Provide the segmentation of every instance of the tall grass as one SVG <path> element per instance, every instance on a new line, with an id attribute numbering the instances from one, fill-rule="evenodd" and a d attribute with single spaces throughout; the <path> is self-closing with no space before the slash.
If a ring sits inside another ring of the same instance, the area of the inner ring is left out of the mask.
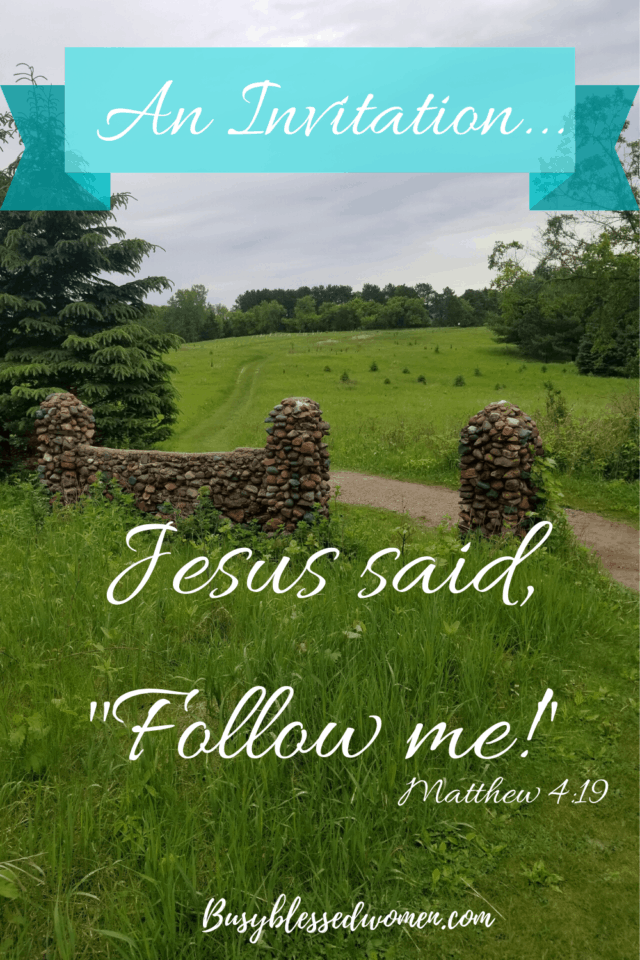
<path id="1" fill-rule="evenodd" d="M 636 481 L 639 475 L 638 412 L 638 401 L 637 390 L 631 390 L 610 399 L 605 410 L 598 415 L 584 414 L 577 405 L 567 406 L 560 391 L 555 391 L 562 401 L 559 411 L 551 393 L 544 411 L 536 411 L 538 425 L 544 438 L 546 448 L 566 474 L 629 481 Z"/>
<path id="2" fill-rule="evenodd" d="M 408 540 L 383 513 L 334 507 L 332 523 L 304 529 L 286 541 L 268 540 L 223 524 L 215 534 L 205 520 L 182 525 L 148 586 L 132 601 L 116 608 L 105 600 L 107 584 L 136 557 L 124 545 L 125 532 L 141 519 L 124 499 L 109 503 L 98 495 L 78 508 L 49 508 L 37 487 L 26 482 L 0 485 L 1 537 L 0 719 L 0 886 L 0 956 L 18 960 L 40 957 L 169 960 L 245 957 L 251 947 L 230 928 L 204 936 L 199 929 L 206 900 L 225 896 L 231 911 L 265 912 L 280 893 L 302 897 L 306 909 L 346 912 L 359 899 L 376 909 L 488 908 L 473 891 L 479 891 L 505 913 L 506 876 L 523 912 L 537 910 L 520 870 L 536 848 L 523 841 L 531 815 L 543 831 L 554 797 L 541 807 L 488 813 L 481 807 L 397 802 L 411 776 L 446 777 L 453 787 L 503 777 L 515 788 L 606 775 L 620 748 L 610 729 L 584 722 L 581 705 L 603 686 L 620 731 L 633 727 L 631 712 L 619 713 L 633 688 L 635 600 L 599 572 L 586 553 L 560 532 L 517 573 L 513 594 L 533 583 L 536 593 L 524 607 L 505 607 L 496 591 L 460 595 L 384 592 L 368 600 L 357 599 L 366 558 L 382 546 L 403 546 L 405 561 L 426 554 L 439 558 L 443 577 L 460 555 L 460 543 L 444 529 L 428 532 L 408 524 Z M 314 738 L 326 723 L 355 727 L 356 744 L 371 733 L 370 713 L 382 717 L 382 732 L 372 748 L 356 759 L 299 755 L 292 760 L 207 757 L 184 762 L 175 752 L 177 735 L 193 718 L 205 720 L 215 738 L 243 693 L 254 686 L 295 688 L 287 719 L 301 721 Z M 338 561 L 324 562 L 325 591 L 312 599 L 247 591 L 240 575 L 250 567 L 242 558 L 230 565 L 242 581 L 236 592 L 216 602 L 204 592 L 182 597 L 170 588 L 174 572 L 194 556 L 216 557 L 244 542 L 271 568 L 284 553 L 300 571 L 308 554 L 329 541 L 342 551 Z M 472 755 L 453 761 L 443 749 L 405 760 L 406 741 L 417 722 L 465 728 L 464 745 L 493 722 L 506 719 L 524 739 L 541 695 L 551 685 L 561 702 L 556 724 L 541 724 L 526 761 L 511 754 L 488 763 Z M 269 953 L 278 957 L 432 956 L 440 931 L 384 932 L 383 939 L 334 932 L 319 939 L 273 932 L 263 939 Z M 145 737 L 141 760 L 128 761 L 132 727 L 155 697 L 121 709 L 126 725 L 102 721 L 102 702 L 143 686 L 202 691 L 188 716 L 175 705 L 165 715 L 177 728 Z M 480 946 L 485 957 L 505 957 L 499 936 L 459 930 L 446 942 L 464 954 Z M 472 545 L 468 567 L 475 571 L 510 546 L 479 541 Z M 599 808 L 595 835 L 633 806 L 633 795 Z M 568 835 L 581 835 L 581 808 L 564 807 Z M 621 927 L 613 939 L 624 954 L 629 934 Z M 592 901 L 610 903 L 606 889 L 595 886 Z M 89 702 L 98 701 L 97 717 L 89 723 Z M 521 840 L 509 839 L 509 823 L 516 826 Z M 607 718 L 597 703 L 590 713 Z"/>

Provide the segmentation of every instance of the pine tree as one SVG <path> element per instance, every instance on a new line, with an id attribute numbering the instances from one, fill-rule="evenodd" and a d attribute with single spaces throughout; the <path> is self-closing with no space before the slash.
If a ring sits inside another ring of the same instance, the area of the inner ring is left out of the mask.
<path id="1" fill-rule="evenodd" d="M 52 391 L 70 391 L 95 410 L 98 441 L 105 445 L 145 447 L 168 438 L 177 415 L 176 392 L 169 379 L 173 369 L 162 357 L 181 342 L 177 336 L 151 332 L 143 323 L 150 310 L 144 299 L 152 291 L 161 292 L 172 286 L 165 277 L 149 277 L 116 284 L 107 275 L 137 276 L 144 258 L 157 248 L 141 239 L 127 239 L 123 230 L 114 225 L 114 209 L 126 207 L 130 194 L 112 195 L 110 211 L 0 211 L 0 432 L 14 444 L 32 430 L 35 407 Z"/>

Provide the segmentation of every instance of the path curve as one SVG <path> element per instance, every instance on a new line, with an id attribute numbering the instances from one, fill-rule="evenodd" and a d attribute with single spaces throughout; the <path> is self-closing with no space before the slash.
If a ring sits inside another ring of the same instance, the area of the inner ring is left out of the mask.
<path id="1" fill-rule="evenodd" d="M 331 476 L 332 493 L 338 485 L 340 489 L 340 501 L 348 504 L 361 505 L 408 513 L 411 517 L 421 520 L 428 526 L 437 526 L 447 515 L 455 522 L 458 512 L 458 493 L 447 488 L 416 483 L 345 471 L 340 471 Z M 638 590 L 640 571 L 638 544 L 638 531 L 626 524 L 605 519 L 597 514 L 567 509 L 567 517 L 578 539 L 597 554 L 612 577 L 630 589 Z"/>

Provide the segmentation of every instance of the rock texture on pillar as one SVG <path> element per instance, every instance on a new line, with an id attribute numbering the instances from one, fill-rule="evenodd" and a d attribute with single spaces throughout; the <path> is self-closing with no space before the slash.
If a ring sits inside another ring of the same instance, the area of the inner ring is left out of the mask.
<path id="1" fill-rule="evenodd" d="M 511 534 L 523 536 L 530 525 L 527 513 L 535 509 L 536 501 L 535 490 L 531 482 L 531 469 L 535 456 L 543 454 L 543 445 L 535 422 L 518 407 L 503 399 L 492 403 L 470 419 L 461 432 L 459 452 L 461 472 L 459 530 L 464 534 L 480 530 L 484 536 Z"/>

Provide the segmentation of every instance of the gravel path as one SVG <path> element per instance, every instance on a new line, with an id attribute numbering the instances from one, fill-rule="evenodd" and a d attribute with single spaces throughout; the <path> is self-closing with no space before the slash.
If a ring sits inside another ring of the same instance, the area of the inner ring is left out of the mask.
<path id="1" fill-rule="evenodd" d="M 447 515 L 454 523 L 458 510 L 458 493 L 443 487 L 431 486 L 350 472 L 340 472 L 332 475 L 331 484 L 333 492 L 336 486 L 340 486 L 340 501 L 349 504 L 362 505 L 408 513 L 412 517 L 423 521 L 428 526 L 437 526 Z M 631 589 L 638 590 L 640 567 L 638 544 L 638 531 L 623 523 L 608 520 L 596 514 L 567 509 L 567 517 L 578 539 L 597 554 L 613 578 Z"/>

